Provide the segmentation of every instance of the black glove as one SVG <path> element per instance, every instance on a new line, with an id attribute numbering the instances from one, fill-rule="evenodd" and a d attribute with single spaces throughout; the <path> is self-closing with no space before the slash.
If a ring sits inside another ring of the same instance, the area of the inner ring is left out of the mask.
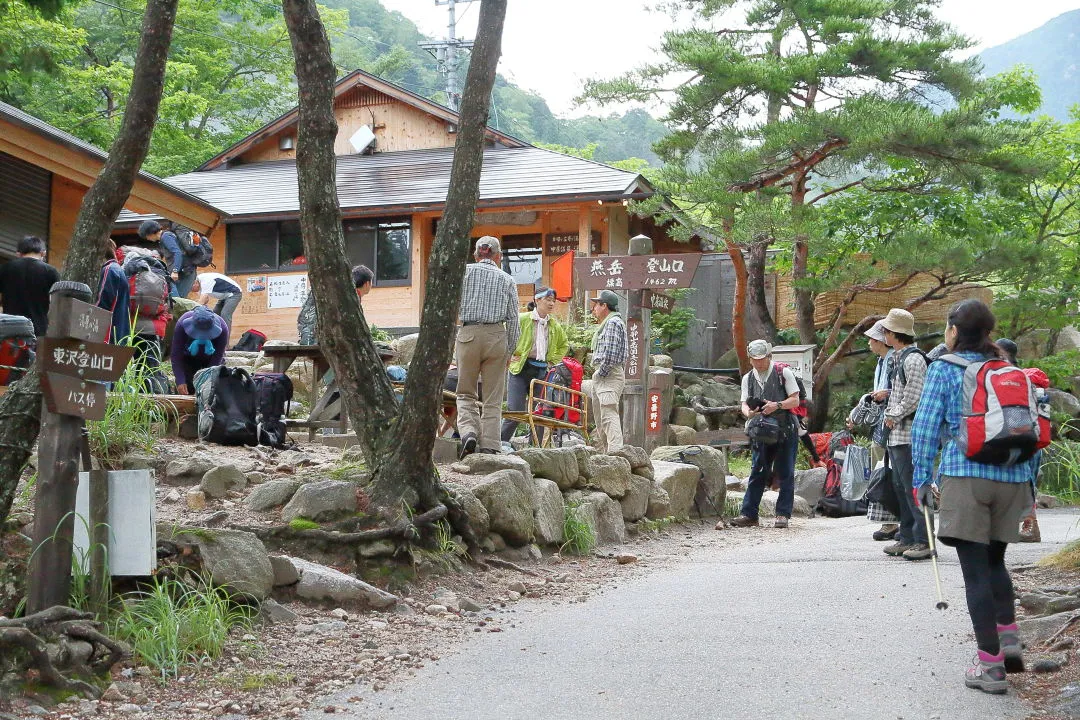
<path id="1" fill-rule="evenodd" d="M 759 411 L 763 408 L 766 403 L 766 401 L 760 398 L 747 398 L 746 404 L 751 410 L 755 411 Z"/>

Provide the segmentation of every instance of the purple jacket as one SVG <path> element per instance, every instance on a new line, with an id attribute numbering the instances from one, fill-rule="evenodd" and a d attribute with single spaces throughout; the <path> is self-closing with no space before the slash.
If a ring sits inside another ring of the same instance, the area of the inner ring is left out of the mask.
<path id="1" fill-rule="evenodd" d="M 176 385 L 190 385 L 193 378 L 188 377 L 188 369 L 194 365 L 196 368 L 209 367 L 223 364 L 224 355 L 229 341 L 229 327 L 219 316 L 215 316 L 215 322 L 222 328 L 222 332 L 216 339 L 209 341 L 213 346 L 213 353 L 208 356 L 201 352 L 198 356 L 191 356 L 189 347 L 194 341 L 188 334 L 181 322 L 183 318 L 175 326 L 170 354 Z"/>

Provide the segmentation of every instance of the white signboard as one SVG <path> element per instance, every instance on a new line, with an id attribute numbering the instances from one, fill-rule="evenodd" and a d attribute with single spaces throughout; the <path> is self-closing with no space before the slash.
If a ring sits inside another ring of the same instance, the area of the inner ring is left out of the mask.
<path id="1" fill-rule="evenodd" d="M 108 566 L 111 576 L 150 576 L 156 569 L 155 483 L 152 473 L 147 470 L 108 471 L 109 495 L 107 522 L 109 526 Z M 81 471 L 76 496 L 76 513 L 73 542 L 75 559 L 82 565 L 89 557 L 88 519 L 89 515 L 89 473 Z"/>
<path id="2" fill-rule="evenodd" d="M 806 392 L 807 400 L 811 400 L 813 391 L 813 366 L 815 345 L 792 345 L 788 346 L 774 346 L 772 357 L 774 362 L 787 364 L 796 375 L 802 379 Z"/>
<path id="3" fill-rule="evenodd" d="M 267 281 L 267 308 L 271 310 L 283 308 L 300 308 L 306 299 L 308 291 L 308 280 L 306 275 L 298 274 L 288 274 L 290 275 L 268 276 Z"/>

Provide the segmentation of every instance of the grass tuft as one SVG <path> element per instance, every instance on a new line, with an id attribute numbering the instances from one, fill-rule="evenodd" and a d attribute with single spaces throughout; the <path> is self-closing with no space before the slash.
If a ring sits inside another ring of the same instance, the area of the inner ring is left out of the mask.
<path id="1" fill-rule="evenodd" d="M 1066 440 L 1056 440 L 1044 451 L 1042 467 L 1039 478 L 1039 491 L 1056 497 L 1066 504 L 1080 504 L 1080 443 Z"/>
<path id="2" fill-rule="evenodd" d="M 1071 542 L 1061 549 L 1051 554 L 1044 557 L 1037 562 L 1038 566 L 1050 567 L 1063 570 L 1070 570 L 1080 568 L 1080 540 L 1076 540 Z"/>
<path id="3" fill-rule="evenodd" d="M 597 546 L 596 536 L 592 528 L 583 516 L 582 506 L 580 502 L 569 503 L 567 508 L 564 523 L 564 534 L 565 540 L 559 551 L 576 555 L 585 555 Z"/>
<path id="4" fill-rule="evenodd" d="M 321 527 L 319 523 L 303 517 L 293 518 L 289 523 L 290 528 L 297 531 L 306 530 L 317 529 Z"/>

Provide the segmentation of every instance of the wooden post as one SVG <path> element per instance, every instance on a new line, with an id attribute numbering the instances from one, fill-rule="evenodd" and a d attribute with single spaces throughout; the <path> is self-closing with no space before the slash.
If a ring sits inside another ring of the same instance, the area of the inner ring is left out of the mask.
<path id="1" fill-rule="evenodd" d="M 645 448 L 646 398 L 645 390 L 649 387 L 649 368 L 651 327 L 649 310 L 643 307 L 643 294 L 650 291 L 639 289 L 630 289 L 627 293 L 628 298 L 626 319 L 628 323 L 633 320 L 639 320 L 642 325 L 645 342 L 645 352 L 641 360 L 641 379 L 627 379 L 623 396 L 622 419 L 625 443 Z M 628 255 L 651 255 L 653 251 L 652 240 L 646 236 L 640 235 L 630 239 Z"/>
<path id="2" fill-rule="evenodd" d="M 108 517 L 109 499 L 109 478 L 107 470 L 93 469 L 88 436 L 84 423 L 82 439 L 80 444 L 83 468 L 88 473 L 89 515 L 88 523 L 89 557 L 90 591 L 89 598 L 92 610 L 99 618 L 104 618 L 107 612 L 110 589 L 110 580 L 109 555 L 111 530 Z"/>
<path id="3" fill-rule="evenodd" d="M 46 403 L 42 410 L 42 423 L 38 448 L 39 464 L 33 538 L 34 552 L 30 560 L 28 596 L 26 614 L 31 615 L 57 605 L 66 606 L 69 601 L 73 535 L 81 442 L 83 437 L 84 419 L 50 412 Z M 89 287 L 80 283 L 75 290 L 62 287 L 52 293 L 47 337 L 58 337 L 67 325 L 61 314 L 68 305 L 56 301 L 61 297 L 72 297 L 89 302 L 93 298 Z"/>
<path id="4" fill-rule="evenodd" d="M 579 210 L 578 248 L 576 255 L 580 257 L 587 257 L 591 255 L 592 222 L 591 209 L 588 205 L 580 205 Z M 584 321 L 589 313 L 588 300 L 588 292 L 583 289 L 583 285 L 575 277 L 573 285 L 575 292 L 575 300 L 572 306 L 571 320 L 579 312 L 578 320 Z"/>

